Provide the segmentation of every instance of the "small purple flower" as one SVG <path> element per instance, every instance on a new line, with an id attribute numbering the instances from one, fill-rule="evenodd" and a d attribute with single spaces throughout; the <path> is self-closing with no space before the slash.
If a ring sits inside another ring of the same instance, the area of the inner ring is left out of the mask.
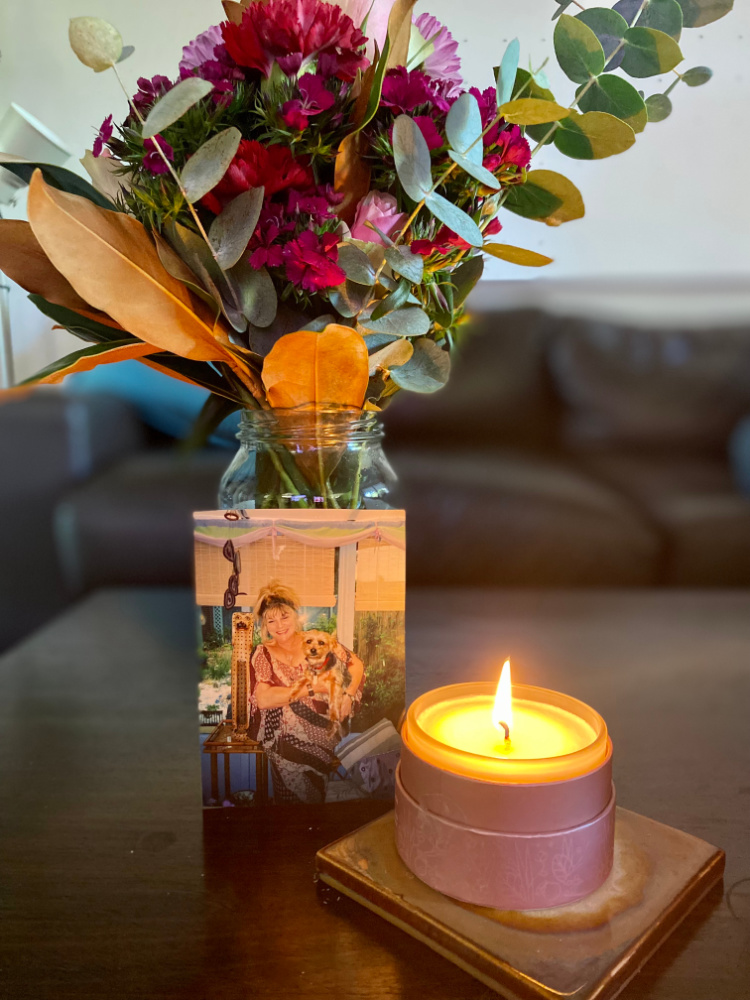
<path id="1" fill-rule="evenodd" d="M 447 29 L 433 16 L 428 13 L 423 13 L 417 18 L 413 20 L 414 25 L 425 40 L 432 43 L 434 50 L 427 58 L 421 61 L 422 68 L 427 75 L 434 79 L 447 82 L 452 85 L 452 89 L 455 93 L 451 92 L 448 96 L 458 96 L 460 85 L 462 84 L 460 59 L 458 55 L 458 44 Z"/>
<path id="2" fill-rule="evenodd" d="M 307 125 L 308 118 L 331 108 L 335 102 L 335 97 L 325 86 L 323 78 L 317 74 L 305 74 L 297 81 L 297 87 L 300 97 L 286 102 L 282 108 L 282 120 L 290 127 L 302 131 Z"/>
<path id="3" fill-rule="evenodd" d="M 98 157 L 102 154 L 105 144 L 109 142 L 113 134 L 113 116 L 111 113 L 103 122 L 94 141 L 92 152 L 94 157 Z"/>
<path id="4" fill-rule="evenodd" d="M 174 151 L 170 144 L 163 139 L 159 134 L 152 139 L 148 138 L 144 140 L 144 149 L 146 152 L 142 162 L 144 168 L 154 175 L 159 175 L 168 173 L 168 167 L 157 151 L 156 143 L 169 161 L 174 161 Z"/>
<path id="5" fill-rule="evenodd" d="M 173 83 L 165 76 L 161 75 L 157 75 L 150 79 L 143 77 L 137 79 L 138 91 L 133 97 L 132 101 L 137 110 L 142 113 L 153 105 L 156 100 L 172 89 Z"/>

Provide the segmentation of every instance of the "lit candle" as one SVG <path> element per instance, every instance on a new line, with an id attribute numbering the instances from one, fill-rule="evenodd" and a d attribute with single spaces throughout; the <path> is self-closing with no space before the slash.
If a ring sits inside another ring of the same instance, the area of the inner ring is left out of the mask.
<path id="1" fill-rule="evenodd" d="M 430 691 L 410 705 L 402 730 L 402 753 L 396 781 L 396 842 L 401 857 L 418 877 L 440 891 L 468 902 L 505 908 L 525 909 L 557 905 L 578 899 L 600 886 L 611 869 L 614 843 L 614 794 L 611 778 L 611 744 L 603 718 L 589 706 L 564 694 L 526 685 L 511 685 L 510 664 L 506 662 L 497 687 L 490 683 L 458 684 Z"/>

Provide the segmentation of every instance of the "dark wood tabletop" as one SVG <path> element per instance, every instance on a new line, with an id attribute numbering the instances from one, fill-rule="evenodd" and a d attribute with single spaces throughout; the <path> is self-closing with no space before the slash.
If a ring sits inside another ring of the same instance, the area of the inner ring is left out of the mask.
<path id="1" fill-rule="evenodd" d="M 424 997 L 436 1000 L 490 1000 L 490 990 L 370 912 L 313 883 L 315 851 L 384 810 L 379 803 L 344 803 L 315 809 L 223 810 L 201 816 L 196 706 L 197 630 L 190 594 L 181 590 L 126 590 L 95 593 L 0 659 L 0 996 L 5 1000 L 162 998 L 360 1000 Z M 750 992 L 750 592 L 451 592 L 410 594 L 407 613 L 408 698 L 442 683 L 495 677 L 505 655 L 512 655 L 517 680 L 565 691 L 594 705 L 608 722 L 615 748 L 615 779 L 620 804 L 717 844 L 728 853 L 724 888 L 704 900 L 624 991 L 623 1000 L 748 1000 Z"/>

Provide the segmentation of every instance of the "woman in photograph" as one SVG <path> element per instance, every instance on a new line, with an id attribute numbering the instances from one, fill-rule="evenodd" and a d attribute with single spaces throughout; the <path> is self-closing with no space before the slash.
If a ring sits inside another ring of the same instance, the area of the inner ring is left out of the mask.
<path id="1" fill-rule="evenodd" d="M 303 632 L 299 611 L 300 602 L 293 590 L 273 580 L 258 595 L 253 612 L 263 640 L 252 652 L 250 709 L 259 723 L 257 738 L 265 747 L 270 761 L 275 802 L 324 802 L 327 779 L 338 765 L 334 750 L 342 737 L 342 726 L 360 703 L 364 684 L 364 665 L 358 657 L 324 632 Z M 336 693 L 336 711 L 331 711 L 331 680 L 316 672 L 313 665 L 320 662 L 320 647 L 325 645 L 335 658 L 341 682 Z"/>

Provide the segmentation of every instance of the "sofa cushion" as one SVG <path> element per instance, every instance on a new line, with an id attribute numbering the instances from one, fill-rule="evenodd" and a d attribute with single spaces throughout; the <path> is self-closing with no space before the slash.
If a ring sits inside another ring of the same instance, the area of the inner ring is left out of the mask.
<path id="1" fill-rule="evenodd" d="M 100 586 L 192 584 L 193 576 L 192 511 L 216 508 L 219 481 L 229 462 L 226 452 L 201 452 L 186 456 L 172 449 L 140 453 L 124 460 L 120 464 L 74 491 L 59 503 L 55 511 L 55 539 L 60 562 L 68 587 L 76 594 Z"/>
<path id="2" fill-rule="evenodd" d="M 750 498 L 737 492 L 727 462 L 717 457 L 612 454 L 588 456 L 584 467 L 601 482 L 629 497 L 657 525 L 665 540 L 666 556 L 663 584 L 694 586 L 750 586 Z"/>
<path id="3" fill-rule="evenodd" d="M 575 319 L 562 321 L 550 342 L 549 361 L 557 389 L 567 407 L 560 432 L 568 448 L 639 447 L 678 447 L 686 452 L 697 449 L 710 450 L 723 447 L 738 418 L 750 411 L 750 328 L 683 331 L 630 328 Z"/>
<path id="4" fill-rule="evenodd" d="M 660 536 L 625 497 L 559 462 L 512 451 L 454 453 L 414 451 L 397 451 L 391 456 L 400 481 L 396 500 L 407 508 L 407 573 L 409 584 L 449 586 L 526 585 L 530 586 L 653 585 L 659 577 L 662 555 Z"/>

